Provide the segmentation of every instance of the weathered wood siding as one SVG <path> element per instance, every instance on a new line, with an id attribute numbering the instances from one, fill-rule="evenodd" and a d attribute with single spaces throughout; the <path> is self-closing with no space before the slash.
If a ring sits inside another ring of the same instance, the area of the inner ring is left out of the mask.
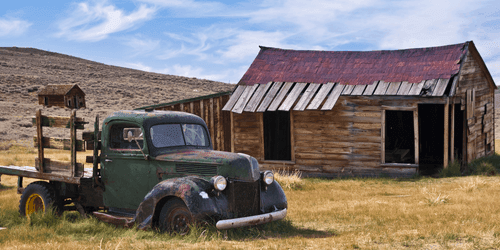
<path id="1" fill-rule="evenodd" d="M 341 96 L 334 108 L 330 111 L 313 110 L 307 111 L 291 111 L 291 128 L 292 161 L 268 161 L 264 159 L 262 113 L 243 112 L 242 114 L 233 114 L 234 138 L 234 152 L 240 152 L 248 154 L 258 159 L 263 169 L 276 169 L 299 170 L 306 176 L 336 177 L 341 176 L 376 176 L 382 174 L 394 176 L 410 176 L 416 172 L 416 167 L 390 166 L 382 163 L 382 117 L 384 105 L 416 106 L 418 99 L 408 101 L 402 100 L 397 101 L 391 100 L 386 102 L 383 97 Z"/>
<path id="2" fill-rule="evenodd" d="M 479 55 L 469 50 L 462 68 L 457 85 L 456 94 L 466 101 L 462 103 L 462 110 L 465 110 L 466 116 L 465 126 L 467 139 L 464 146 L 464 152 L 467 152 L 465 161 L 469 162 L 480 157 L 487 156 L 494 154 L 494 89 L 488 82 L 485 74 L 477 60 L 480 60 Z"/>
<path id="3" fill-rule="evenodd" d="M 39 102 L 40 105 L 44 105 L 44 97 L 47 97 L 48 99 L 48 106 L 54 106 L 65 107 L 65 97 L 63 96 L 46 96 L 40 95 L 42 96 L 38 96 Z"/>
<path id="4" fill-rule="evenodd" d="M 234 126 L 233 134 L 234 138 L 233 143 L 233 152 L 244 153 L 250 155 L 254 157 L 261 162 L 264 160 L 262 134 L 261 122 L 263 113 L 257 112 L 255 113 L 245 112 L 241 114 L 233 113 L 233 128 Z"/>
<path id="5" fill-rule="evenodd" d="M 231 131 L 230 112 L 222 111 L 222 107 L 226 104 L 230 96 L 228 93 L 227 95 L 217 96 L 209 98 L 197 100 L 176 103 L 172 105 L 156 105 L 153 109 L 160 110 L 167 110 L 188 112 L 199 116 L 204 119 L 208 127 L 212 139 L 212 143 L 215 150 L 226 151 L 231 151 Z"/>

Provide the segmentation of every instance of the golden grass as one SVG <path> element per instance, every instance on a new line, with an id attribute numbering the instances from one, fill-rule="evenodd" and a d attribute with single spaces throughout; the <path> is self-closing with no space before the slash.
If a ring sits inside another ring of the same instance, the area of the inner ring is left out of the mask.
<path id="1" fill-rule="evenodd" d="M 85 220 L 73 218 L 74 214 L 66 212 L 64 218 L 58 218 L 58 224 L 51 226 L 30 225 L 26 220 L 20 220 L 18 224 L 9 226 L 7 230 L 0 230 L 0 249 L 147 249 L 166 248 L 199 249 L 412 249 L 477 249 L 500 248 L 500 176 L 472 176 L 434 179 L 428 178 L 398 180 L 386 178 L 376 179 L 341 179 L 327 180 L 323 179 L 297 178 L 299 173 L 278 173 L 274 176 L 284 187 L 289 204 L 287 219 L 294 229 L 289 232 L 273 231 L 267 227 L 247 228 L 243 230 L 218 231 L 203 227 L 186 237 L 171 236 L 159 234 L 151 230 L 145 232 L 133 229 L 121 229 L 90 219 Z M 0 227 L 6 227 L 2 214 L 16 213 L 19 196 L 14 188 L 0 191 Z M 2 176 L 2 184 L 15 187 L 17 178 L 9 176 Z M 236 237 L 231 235 L 244 235 L 246 231 L 255 232 L 247 237 Z M 57 152 L 52 157 L 59 157 Z"/>

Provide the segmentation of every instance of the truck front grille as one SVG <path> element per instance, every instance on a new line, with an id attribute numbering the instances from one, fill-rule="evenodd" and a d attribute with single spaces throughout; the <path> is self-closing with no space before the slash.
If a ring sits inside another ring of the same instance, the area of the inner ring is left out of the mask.
<path id="1" fill-rule="evenodd" d="M 212 176 L 217 174 L 217 166 L 205 165 L 182 164 L 181 164 L 176 164 L 176 172 L 179 173 L 187 174 L 206 175 L 212 175 Z"/>
<path id="2" fill-rule="evenodd" d="M 260 181 L 252 182 L 230 181 L 225 191 L 228 198 L 229 205 L 230 211 L 235 217 L 243 217 L 255 215 L 259 214 L 260 208 Z"/>

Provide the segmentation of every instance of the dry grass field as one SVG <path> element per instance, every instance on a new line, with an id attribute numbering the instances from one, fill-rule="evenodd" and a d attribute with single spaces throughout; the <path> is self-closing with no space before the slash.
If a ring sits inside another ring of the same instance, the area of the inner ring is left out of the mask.
<path id="1" fill-rule="evenodd" d="M 227 230 L 218 230 L 212 225 L 198 225 L 192 228 L 191 233 L 185 237 L 158 233 L 154 230 L 146 231 L 118 228 L 98 221 L 93 218 L 82 220 L 76 212 L 65 212 L 62 217 L 37 215 L 22 219 L 17 211 L 19 196 L 15 188 L 18 178 L 2 175 L 0 190 L 0 228 L 7 228 L 0 231 L 0 249 L 154 249 L 158 248 L 209 249 L 492 249 L 500 248 L 500 177 L 479 175 L 475 176 L 440 178 L 417 177 L 410 179 L 371 178 L 357 179 L 322 179 L 298 178 L 300 173 L 278 173 L 277 180 L 285 187 L 289 205 L 289 211 L 286 220 L 256 227 Z M 14 146 L 0 152 L 0 165 L 33 165 L 36 149 Z M 69 153 L 55 150 L 47 150 L 47 157 L 60 160 L 69 160 Z M 79 154 L 82 163 L 85 154 Z M 25 179 L 24 185 L 31 181 Z"/>

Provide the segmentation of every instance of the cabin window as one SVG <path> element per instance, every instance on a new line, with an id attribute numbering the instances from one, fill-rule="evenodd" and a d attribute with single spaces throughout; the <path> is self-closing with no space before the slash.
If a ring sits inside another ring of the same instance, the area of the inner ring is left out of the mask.
<path id="1" fill-rule="evenodd" d="M 44 105 L 47 106 L 49 105 L 49 102 L 48 97 L 44 97 Z"/>
<path id="2" fill-rule="evenodd" d="M 415 163 L 415 144 L 413 116 L 413 111 L 395 111 L 385 110 L 385 163 Z"/>
<path id="3" fill-rule="evenodd" d="M 291 161 L 291 150 L 290 127 L 290 113 L 285 111 L 277 111 L 269 112 L 263 112 L 263 121 L 264 146 L 265 160 L 284 160 Z"/>

